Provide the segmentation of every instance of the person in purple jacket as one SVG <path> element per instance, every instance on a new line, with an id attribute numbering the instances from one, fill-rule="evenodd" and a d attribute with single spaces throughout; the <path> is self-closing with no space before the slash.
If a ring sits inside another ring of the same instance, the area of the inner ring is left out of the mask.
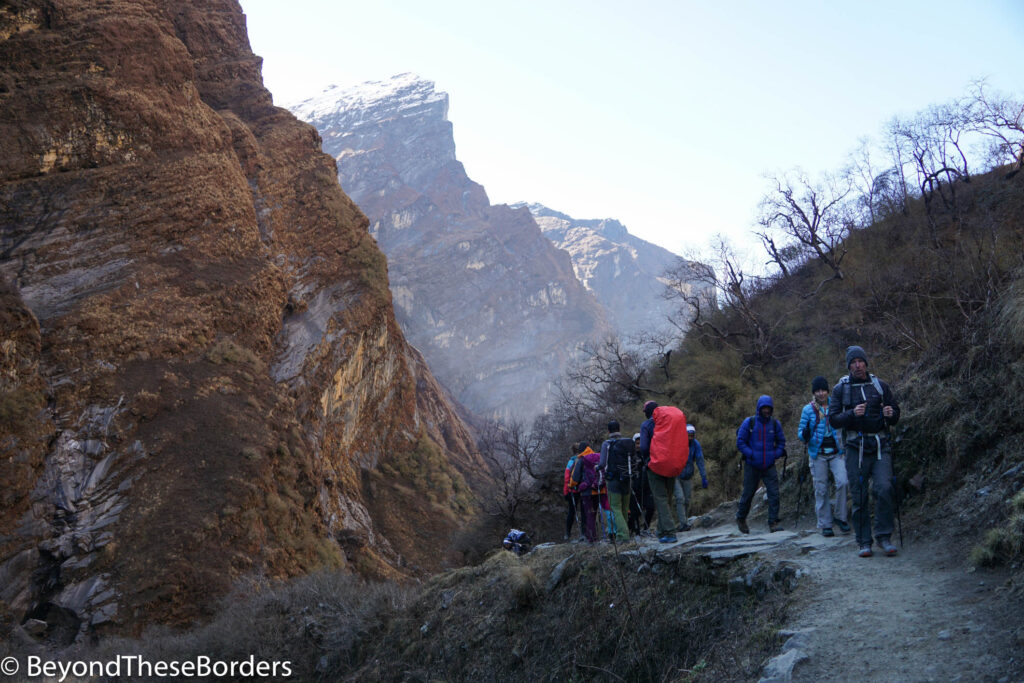
<path id="1" fill-rule="evenodd" d="M 785 451 L 785 439 L 781 425 L 778 420 L 772 417 L 774 408 L 771 396 L 763 395 L 757 400 L 757 414 L 744 420 L 737 432 L 737 447 L 744 457 L 743 478 L 743 488 L 736 515 L 738 529 L 743 533 L 749 533 L 749 527 L 746 521 L 754 494 L 763 480 L 768 496 L 768 524 L 770 533 L 781 530 L 779 522 L 780 495 L 778 474 L 774 463 Z"/>

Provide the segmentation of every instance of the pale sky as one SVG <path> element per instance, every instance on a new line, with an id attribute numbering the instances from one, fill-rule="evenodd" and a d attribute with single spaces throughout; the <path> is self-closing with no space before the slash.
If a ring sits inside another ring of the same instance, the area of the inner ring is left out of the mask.
<path id="1" fill-rule="evenodd" d="M 636 235 L 678 253 L 706 246 L 712 234 L 722 232 L 741 245 L 751 245 L 758 203 L 767 190 L 764 174 L 800 166 L 812 174 L 839 169 L 860 137 L 878 138 L 887 120 L 963 95 L 970 80 L 986 77 L 990 87 L 1024 98 L 1024 0 L 814 2 L 807 0 L 690 1 L 524 0 L 514 3 L 490 3 L 477 0 L 364 0 L 358 3 L 321 0 L 242 0 L 253 51 L 264 58 L 263 77 L 277 104 L 287 106 L 318 93 L 329 84 L 350 85 L 413 71 L 449 94 L 457 153 L 471 178 L 484 186 L 492 203 L 538 202 L 578 218 L 616 218 Z"/>

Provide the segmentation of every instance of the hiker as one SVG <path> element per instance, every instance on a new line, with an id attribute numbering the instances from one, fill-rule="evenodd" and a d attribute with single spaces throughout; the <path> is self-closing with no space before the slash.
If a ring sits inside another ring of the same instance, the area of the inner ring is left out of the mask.
<path id="1" fill-rule="evenodd" d="M 618 421 L 613 419 L 607 425 L 609 436 L 602 444 L 599 468 L 604 471 L 613 523 L 610 535 L 618 542 L 628 542 L 630 537 L 627 521 L 629 510 L 631 482 L 630 472 L 635 449 L 633 439 L 622 437 Z"/>
<path id="2" fill-rule="evenodd" d="M 633 437 L 639 464 L 634 470 L 631 483 L 630 509 L 628 523 L 631 533 L 642 536 L 651 536 L 650 525 L 654 512 L 654 503 L 647 476 L 646 461 L 649 456 L 640 452 L 640 441 L 641 435 L 638 431 Z"/>
<path id="3" fill-rule="evenodd" d="M 782 530 L 779 520 L 780 499 L 778 474 L 775 467 L 775 461 L 782 456 L 785 449 L 785 439 L 781 425 L 773 416 L 774 406 L 770 396 L 763 395 L 758 398 L 756 415 L 744 419 L 737 432 L 737 447 L 743 455 L 743 488 L 736 515 L 738 529 L 743 533 L 749 533 L 749 527 L 746 521 L 754 494 L 762 480 L 768 496 L 768 522 L 769 532 Z"/>
<path id="4" fill-rule="evenodd" d="M 564 540 L 568 541 L 572 533 L 574 522 L 579 521 L 580 511 L 580 498 L 578 487 L 572 483 L 571 478 L 572 473 L 577 457 L 575 448 L 576 444 L 570 449 L 571 455 L 566 466 L 564 474 L 563 493 L 567 506 L 567 511 L 565 523 L 565 531 Z M 581 538 L 582 536 L 582 522 L 580 526 Z"/>
<path id="5" fill-rule="evenodd" d="M 812 381 L 812 399 L 802 410 L 797 436 L 805 444 L 814 488 L 817 527 L 824 537 L 834 537 L 833 523 L 837 525 L 844 534 L 851 530 L 847 520 L 847 489 L 848 481 L 844 453 L 840 452 L 835 433 L 828 419 L 828 406 L 829 386 L 825 377 L 817 376 Z M 834 511 L 828 495 L 828 481 L 830 471 L 835 484 L 835 504 Z"/>
<path id="6" fill-rule="evenodd" d="M 648 419 L 641 425 L 641 452 L 649 455 L 647 471 L 648 479 L 658 516 L 657 529 L 659 543 L 672 543 L 677 540 L 675 534 L 678 525 L 673 520 L 669 502 L 675 491 L 675 478 L 684 470 L 688 455 L 688 445 L 685 415 L 677 408 L 669 406 L 660 406 L 651 400 L 644 404 L 644 412 Z"/>
<path id="7" fill-rule="evenodd" d="M 592 450 L 585 441 L 581 441 L 576 447 L 577 457 L 570 480 L 572 484 L 578 487 L 581 501 L 582 524 L 584 536 L 588 542 L 593 543 L 598 542 L 597 519 L 601 512 L 601 497 L 606 491 L 601 471 L 597 467 L 600 460 L 600 455 Z"/>
<path id="8" fill-rule="evenodd" d="M 503 541 L 503 548 L 515 553 L 518 556 L 528 553 L 531 548 L 531 538 L 524 532 L 517 529 L 511 529 Z"/>
<path id="9" fill-rule="evenodd" d="M 847 476 L 852 502 L 852 521 L 861 557 L 872 557 L 871 513 L 868 503 L 868 479 L 873 480 L 871 489 L 875 502 L 874 539 L 886 556 L 895 556 L 899 550 L 889 541 L 894 528 L 892 445 L 889 427 L 897 423 L 900 417 L 900 408 L 888 384 L 869 373 L 867 355 L 860 346 L 850 346 L 846 352 L 846 363 L 850 374 L 843 377 L 833 389 L 829 401 L 828 413 L 830 425 L 834 428 L 843 430 Z"/>
<path id="10" fill-rule="evenodd" d="M 689 503 L 692 499 L 692 479 L 696 470 L 700 472 L 702 488 L 707 489 L 708 485 L 702 448 L 699 442 L 695 437 L 695 427 L 691 424 L 687 424 L 686 428 L 688 440 L 688 457 L 686 465 L 682 473 L 675 480 L 675 502 L 678 521 L 677 530 L 681 532 L 689 531 L 691 527 L 688 521 L 688 511 Z"/>

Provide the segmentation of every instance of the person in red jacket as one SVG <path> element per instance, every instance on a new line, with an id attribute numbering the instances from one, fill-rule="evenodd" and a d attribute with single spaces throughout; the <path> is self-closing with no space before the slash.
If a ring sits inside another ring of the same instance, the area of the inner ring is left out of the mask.
<path id="1" fill-rule="evenodd" d="M 567 511 L 565 523 L 565 531 L 564 540 L 568 541 L 572 534 L 574 523 L 579 520 L 580 510 L 580 498 L 578 487 L 571 480 L 571 475 L 577 459 L 576 446 L 575 444 L 571 451 L 571 456 L 568 461 L 564 472 L 563 495 L 567 505 Z M 580 526 L 582 536 L 582 523 Z"/>

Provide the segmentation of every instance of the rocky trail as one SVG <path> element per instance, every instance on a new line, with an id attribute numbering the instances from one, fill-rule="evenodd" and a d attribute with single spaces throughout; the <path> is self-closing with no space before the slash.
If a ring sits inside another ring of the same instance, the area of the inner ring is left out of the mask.
<path id="1" fill-rule="evenodd" d="M 751 524 L 751 535 L 740 534 L 732 522 L 727 505 L 696 521 L 699 528 L 678 535 L 678 543 L 666 546 L 645 538 L 643 545 L 701 553 L 716 563 L 752 553 L 793 564 L 798 586 L 781 632 L 786 639 L 779 653 L 762 667 L 762 681 L 990 681 L 1004 683 L 1024 681 L 1024 627 L 1020 599 L 1010 595 L 1001 574 L 973 570 L 965 563 L 963 548 L 939 541 L 908 538 L 897 557 L 887 557 L 877 552 L 870 558 L 859 558 L 853 534 L 823 538 L 808 519 L 795 530 L 768 533 L 765 524 Z"/>

